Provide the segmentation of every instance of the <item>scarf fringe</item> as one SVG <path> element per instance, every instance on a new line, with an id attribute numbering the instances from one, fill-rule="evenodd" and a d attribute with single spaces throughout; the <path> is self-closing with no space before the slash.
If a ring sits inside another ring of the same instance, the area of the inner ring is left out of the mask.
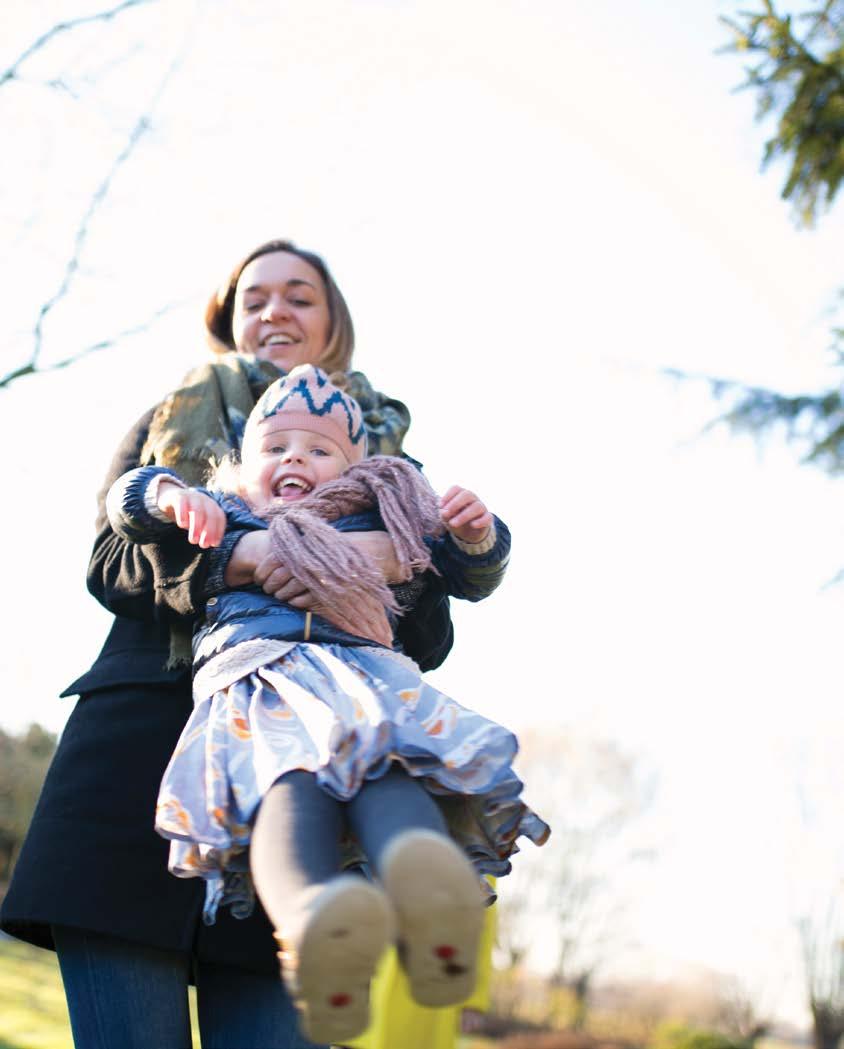
<path id="1" fill-rule="evenodd" d="M 312 610 L 341 629 L 391 648 L 393 633 L 387 613 L 398 614 L 400 610 L 375 560 L 357 547 L 347 534 L 336 531 L 328 521 L 377 507 L 393 545 L 402 581 L 433 567 L 424 537 L 442 534 L 438 498 L 422 474 L 408 462 L 391 456 L 374 456 L 348 469 L 341 477 L 322 486 L 303 502 L 273 508 L 268 518 L 272 552 L 317 599 Z"/>

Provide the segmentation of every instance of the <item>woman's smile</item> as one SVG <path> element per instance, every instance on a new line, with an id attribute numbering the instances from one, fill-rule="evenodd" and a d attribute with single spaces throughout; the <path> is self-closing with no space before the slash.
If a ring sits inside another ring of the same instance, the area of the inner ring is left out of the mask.
<path id="1" fill-rule="evenodd" d="M 309 263 L 291 253 L 279 251 L 260 256 L 244 267 L 237 284 L 232 319 L 232 332 L 238 350 L 272 362 L 281 370 L 288 371 L 297 365 L 305 363 L 317 364 L 325 351 L 332 327 L 326 292 L 321 276 Z"/>
<path id="2" fill-rule="evenodd" d="M 278 345 L 291 345 L 302 340 L 285 333 L 272 332 L 262 336 L 259 345 L 267 347 Z"/>

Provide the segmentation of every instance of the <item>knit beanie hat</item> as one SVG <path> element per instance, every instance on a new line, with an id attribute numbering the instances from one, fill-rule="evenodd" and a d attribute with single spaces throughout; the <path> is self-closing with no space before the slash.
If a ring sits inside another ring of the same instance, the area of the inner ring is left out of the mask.
<path id="1" fill-rule="evenodd" d="M 359 463 L 366 456 L 367 442 L 361 407 L 353 398 L 332 383 L 325 372 L 310 363 L 297 366 L 269 387 L 254 406 L 246 425 L 243 443 L 244 450 L 252 442 L 271 432 L 298 429 L 317 433 L 329 438 L 340 447 L 350 464 Z"/>

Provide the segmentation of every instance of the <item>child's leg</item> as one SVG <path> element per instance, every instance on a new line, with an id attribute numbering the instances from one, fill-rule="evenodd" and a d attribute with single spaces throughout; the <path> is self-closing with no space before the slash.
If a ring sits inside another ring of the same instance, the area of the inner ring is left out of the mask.
<path id="1" fill-rule="evenodd" d="M 313 774 L 297 770 L 282 777 L 265 795 L 255 823 L 250 850 L 250 861 L 255 888 L 277 931 L 284 979 L 302 1014 L 302 1026 L 311 1041 L 337 1044 L 362 1032 L 369 1023 L 369 983 L 378 960 L 393 933 L 393 915 L 383 892 L 360 877 L 339 874 L 340 839 L 344 824 L 343 805 L 322 790 Z"/>
<path id="2" fill-rule="evenodd" d="M 470 996 L 475 986 L 477 947 L 483 923 L 483 905 L 478 876 L 464 854 L 449 838 L 439 807 L 422 785 L 396 765 L 383 779 L 366 782 L 348 807 L 349 823 L 378 874 L 395 909 L 398 922 L 400 958 L 407 973 L 413 997 L 422 1005 L 436 1007 L 456 1004 Z"/>
<path id="3" fill-rule="evenodd" d="M 427 830 L 444 835 L 448 833 L 442 813 L 433 798 L 423 786 L 395 763 L 390 771 L 380 779 L 365 781 L 357 795 L 347 803 L 347 810 L 349 825 L 374 869 L 380 875 L 380 862 L 384 849 L 397 834 L 413 829 Z"/>
<path id="4" fill-rule="evenodd" d="M 273 785 L 263 799 L 254 825 L 250 849 L 250 865 L 256 890 L 275 928 L 292 932 L 301 895 L 314 887 L 322 887 L 340 871 L 340 841 L 344 826 L 343 804 L 320 788 L 314 774 L 303 770 L 295 770 L 286 774 Z"/>

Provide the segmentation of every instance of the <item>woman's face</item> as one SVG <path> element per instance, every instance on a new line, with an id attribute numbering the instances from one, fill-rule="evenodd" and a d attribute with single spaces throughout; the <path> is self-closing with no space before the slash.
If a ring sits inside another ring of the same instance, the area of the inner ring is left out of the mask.
<path id="1" fill-rule="evenodd" d="M 319 273 L 306 261 L 291 253 L 280 251 L 263 255 L 251 261 L 242 271 L 236 287 L 232 318 L 232 333 L 237 350 L 270 361 L 285 372 L 302 363 L 318 364 L 326 348 L 331 332 L 331 320 L 325 287 Z"/>

